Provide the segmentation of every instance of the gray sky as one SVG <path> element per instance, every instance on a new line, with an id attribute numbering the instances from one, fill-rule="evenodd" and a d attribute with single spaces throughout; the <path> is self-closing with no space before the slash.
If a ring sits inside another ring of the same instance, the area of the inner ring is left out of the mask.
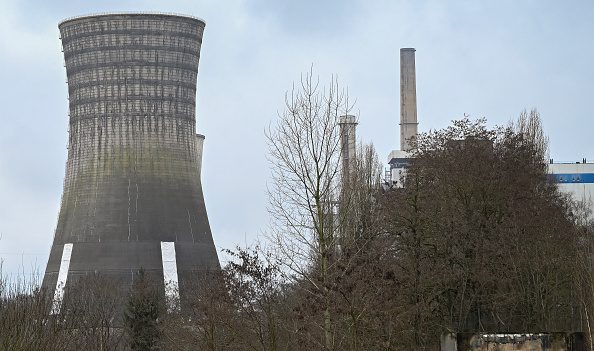
<path id="1" fill-rule="evenodd" d="M 206 21 L 198 78 L 197 113 L 198 132 L 206 135 L 203 169 L 203 188 L 215 243 L 219 249 L 253 243 L 269 222 L 266 210 L 266 189 L 269 172 L 263 131 L 283 108 L 284 92 L 312 65 L 324 83 L 335 73 L 342 85 L 348 87 L 351 98 L 356 98 L 360 122 L 357 135 L 366 142 L 373 142 L 382 157 L 398 147 L 399 81 L 399 47 L 416 47 L 417 88 L 420 131 L 443 127 L 466 114 L 487 118 L 490 125 L 505 124 L 525 108 L 538 107 L 551 143 L 551 156 L 558 160 L 594 159 L 594 14 L 594 1 L 513 0 L 477 1 L 269 0 L 204 0 L 132 1 L 0 0 L 0 179 L 0 255 L 7 275 L 44 271 L 57 219 L 67 152 L 67 85 L 57 26 L 61 19 L 82 14 L 111 11 L 163 11 L 194 15 Z"/>

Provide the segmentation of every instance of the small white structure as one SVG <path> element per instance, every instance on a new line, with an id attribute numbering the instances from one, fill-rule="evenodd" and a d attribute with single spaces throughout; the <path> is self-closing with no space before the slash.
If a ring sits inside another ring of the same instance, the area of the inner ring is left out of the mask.
<path id="1" fill-rule="evenodd" d="M 171 311 L 178 308 L 179 294 L 179 288 L 177 268 L 176 258 L 175 243 L 173 242 L 161 242 L 161 248 L 165 291 L 165 295 L 167 300 L 168 310 Z"/>
<path id="2" fill-rule="evenodd" d="M 73 243 L 66 243 L 63 247 L 63 251 L 60 265 L 58 277 L 53 299 L 52 304 L 51 314 L 59 314 L 60 312 L 62 303 L 69 270 L 70 262 L 73 249 Z"/>
<path id="3" fill-rule="evenodd" d="M 388 163 L 390 166 L 389 181 L 391 182 L 390 186 L 398 188 L 402 188 L 404 184 L 404 180 L 406 176 L 406 171 L 409 165 L 410 161 L 410 157 L 409 153 L 401 150 L 393 150 L 388 157 Z"/>
<path id="4" fill-rule="evenodd" d="M 196 134 L 196 151 L 197 155 L 198 173 L 200 177 L 201 175 L 202 160 L 203 152 L 203 148 L 205 137 L 204 135 L 200 134 Z"/>

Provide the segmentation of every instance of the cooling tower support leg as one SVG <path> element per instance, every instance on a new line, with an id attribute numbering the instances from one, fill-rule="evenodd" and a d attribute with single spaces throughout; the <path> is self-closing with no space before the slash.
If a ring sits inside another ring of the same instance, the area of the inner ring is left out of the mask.
<path id="1" fill-rule="evenodd" d="M 71 242 L 66 244 L 64 244 L 61 262 L 55 290 L 53 300 L 51 314 L 59 314 L 64 294 L 64 291 L 68 274 L 73 246 Z"/>
<path id="2" fill-rule="evenodd" d="M 164 279 L 165 291 L 165 295 L 167 299 L 168 307 L 169 311 L 176 309 L 178 307 L 179 295 L 179 289 L 176 257 L 175 246 L 175 242 L 161 242 L 161 249 Z"/>

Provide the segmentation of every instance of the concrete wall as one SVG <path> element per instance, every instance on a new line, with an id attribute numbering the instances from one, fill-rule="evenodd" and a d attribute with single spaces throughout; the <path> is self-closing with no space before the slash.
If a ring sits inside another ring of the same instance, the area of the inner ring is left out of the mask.
<path id="1" fill-rule="evenodd" d="M 218 268 L 219 264 L 208 221 L 200 180 L 201 141 L 196 137 L 195 101 L 197 73 L 204 22 L 188 17 L 161 14 L 110 14 L 71 19 L 59 24 L 68 80 L 70 126 L 65 181 L 58 222 L 43 285 L 51 288 L 55 287 L 63 244 L 74 243 L 68 277 L 96 273 L 129 279 L 141 266 L 149 273 L 162 274 L 160 242 L 175 242 L 180 278 L 187 272 Z"/>
<path id="2" fill-rule="evenodd" d="M 444 334 L 441 339 L 440 351 L 510 351 L 514 350 L 535 351 L 585 351 L 585 341 L 583 333 L 574 333 L 553 332 L 549 333 L 504 333 L 488 334 L 484 333 L 474 334 L 472 333 Z"/>
<path id="3" fill-rule="evenodd" d="M 578 201 L 582 201 L 591 204 L 594 197 L 594 164 L 590 163 L 554 163 L 549 165 L 549 172 L 551 175 L 554 182 L 558 185 L 559 189 L 572 195 L 573 198 Z"/>

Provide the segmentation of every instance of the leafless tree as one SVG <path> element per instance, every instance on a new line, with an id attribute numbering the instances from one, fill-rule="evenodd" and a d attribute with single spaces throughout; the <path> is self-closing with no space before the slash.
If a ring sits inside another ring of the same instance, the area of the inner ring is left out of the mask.
<path id="1" fill-rule="evenodd" d="M 339 87 L 337 80 L 333 77 L 327 87 L 320 86 L 319 80 L 311 71 L 303 75 L 298 85 L 285 95 L 286 107 L 275 125 L 266 132 L 269 148 L 269 158 L 272 170 L 272 183 L 269 189 L 269 211 L 273 219 L 272 235 L 282 253 L 286 268 L 294 275 L 309 282 L 312 294 L 321 296 L 323 308 L 323 321 L 321 327 L 323 331 L 323 344 L 326 349 L 332 349 L 334 340 L 332 320 L 330 313 L 329 275 L 333 264 L 332 258 L 336 251 L 337 237 L 335 208 L 339 189 L 339 165 L 340 147 L 338 123 L 339 117 L 348 113 L 351 109 L 346 92 Z"/>
<path id="2" fill-rule="evenodd" d="M 160 325 L 162 333 L 161 344 L 162 350 L 205 350 L 212 351 L 233 349 L 242 351 L 245 340 L 244 333 L 238 313 L 237 305 L 235 305 L 226 283 L 226 275 L 224 271 L 203 272 L 186 281 L 182 289 L 183 293 L 181 303 L 181 309 L 165 315 Z"/>
<path id="3" fill-rule="evenodd" d="M 118 301 L 118 286 L 111 281 L 97 277 L 83 279 L 67 289 L 60 314 L 51 314 L 53 293 L 39 288 L 37 284 L 9 284 L 9 290 L 4 290 L 0 298 L 0 350 L 33 350 L 50 351 L 90 350 L 113 351 L 126 349 L 126 344 L 123 339 L 121 328 L 118 328 L 117 320 L 119 316 Z"/>
<path id="4" fill-rule="evenodd" d="M 543 161 L 547 161 L 549 157 L 549 140 L 543 129 L 543 124 L 537 109 L 532 109 L 529 113 L 525 110 L 522 111 L 518 119 L 512 122 L 511 126 L 515 132 L 523 136 L 527 142 L 533 145 L 538 156 L 538 159 L 542 159 Z"/>
<path id="5" fill-rule="evenodd" d="M 121 313 L 125 300 L 126 292 L 122 287 L 121 282 L 99 275 L 93 275 L 80 278 L 68 288 L 61 310 L 60 319 L 68 324 L 64 327 L 63 332 L 69 334 L 72 341 L 75 345 L 72 349 L 80 349 L 102 351 L 110 351 L 127 350 L 128 342 L 122 329 L 123 317 Z"/>

